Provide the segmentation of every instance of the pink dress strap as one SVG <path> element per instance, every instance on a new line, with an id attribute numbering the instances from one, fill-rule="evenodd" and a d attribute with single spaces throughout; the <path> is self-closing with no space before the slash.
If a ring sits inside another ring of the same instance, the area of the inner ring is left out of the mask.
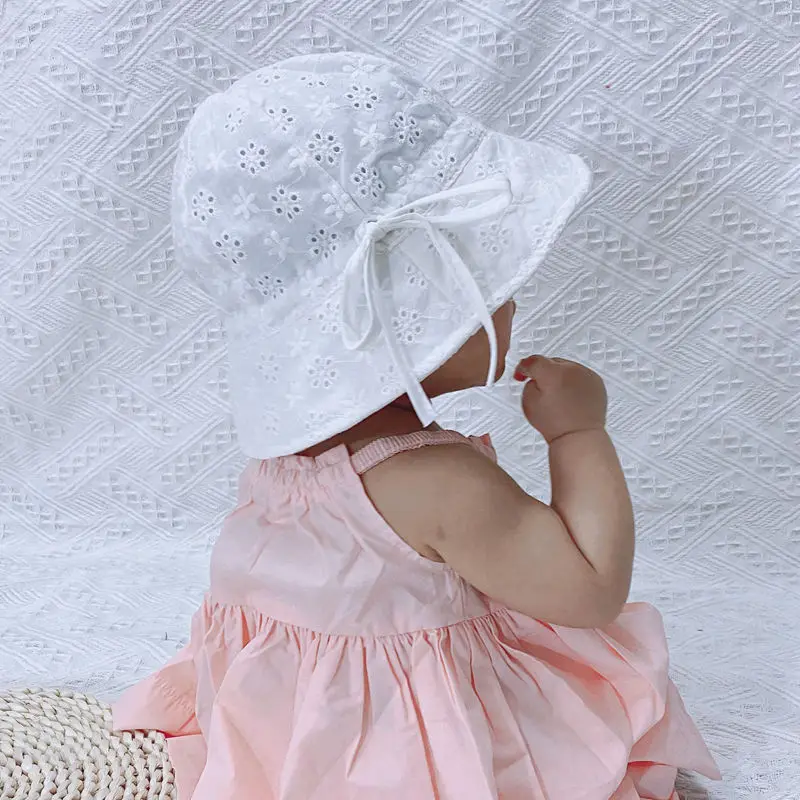
<path id="1" fill-rule="evenodd" d="M 407 434 L 379 439 L 370 443 L 351 456 L 352 465 L 357 474 L 361 475 L 387 460 L 400 453 L 418 449 L 429 446 L 453 444 L 464 444 L 473 447 L 491 459 L 496 461 L 496 456 L 489 437 L 468 437 L 454 431 L 443 430 L 439 431 L 420 431 Z"/>

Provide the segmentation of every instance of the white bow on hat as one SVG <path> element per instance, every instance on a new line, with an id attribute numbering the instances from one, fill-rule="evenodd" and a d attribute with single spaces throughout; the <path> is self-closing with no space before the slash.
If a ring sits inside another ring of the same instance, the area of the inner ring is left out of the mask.
<path id="1" fill-rule="evenodd" d="M 499 215 L 511 204 L 512 196 L 508 178 L 484 179 L 452 189 L 425 196 L 378 217 L 367 220 L 362 226 L 360 243 L 346 265 L 343 302 L 343 340 L 349 350 L 366 349 L 382 334 L 404 383 L 410 400 L 422 423 L 427 426 L 435 420 L 435 410 L 403 349 L 394 329 L 392 303 L 383 287 L 377 246 L 392 230 L 419 229 L 426 233 L 439 258 L 415 265 L 449 298 L 454 283 L 460 286 L 487 335 L 490 343 L 490 363 L 486 386 L 493 385 L 497 371 L 498 349 L 495 327 L 484 296 L 470 269 L 447 238 L 445 230 Z M 456 198 L 490 193 L 494 195 L 491 199 L 471 207 L 460 207 L 446 214 L 425 216 L 418 208 Z"/>

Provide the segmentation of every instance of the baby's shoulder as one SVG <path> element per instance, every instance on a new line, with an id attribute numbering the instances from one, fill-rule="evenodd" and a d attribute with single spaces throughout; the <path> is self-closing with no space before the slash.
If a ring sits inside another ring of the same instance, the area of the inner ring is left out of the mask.
<path id="1" fill-rule="evenodd" d="M 441 560 L 432 545 L 449 529 L 463 524 L 469 520 L 483 523 L 491 511 L 507 492 L 509 477 L 496 463 L 491 448 L 481 447 L 464 438 L 463 442 L 453 442 L 404 451 L 384 461 L 363 474 L 364 487 L 373 504 L 397 534 L 420 553 L 435 560 Z"/>

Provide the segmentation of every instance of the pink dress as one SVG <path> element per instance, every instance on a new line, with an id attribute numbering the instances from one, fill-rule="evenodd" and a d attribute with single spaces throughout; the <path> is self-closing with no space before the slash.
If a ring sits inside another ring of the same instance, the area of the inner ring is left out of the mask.
<path id="1" fill-rule="evenodd" d="M 114 710 L 116 729 L 157 729 L 167 734 L 181 800 L 677 800 L 674 787 L 677 766 L 718 778 L 716 766 L 668 676 L 668 653 L 660 616 L 650 605 L 629 604 L 616 622 L 603 630 L 579 630 L 545 624 L 492 603 L 446 566 L 421 558 L 392 531 L 369 500 L 359 476 L 393 454 L 426 445 L 461 442 L 494 457 L 489 442 L 440 431 L 377 441 L 352 457 L 343 445 L 315 459 L 295 456 L 251 462 L 242 476 L 238 506 L 226 521 L 212 558 L 210 592 L 194 619 L 190 644 L 161 670 L 127 692 Z"/>

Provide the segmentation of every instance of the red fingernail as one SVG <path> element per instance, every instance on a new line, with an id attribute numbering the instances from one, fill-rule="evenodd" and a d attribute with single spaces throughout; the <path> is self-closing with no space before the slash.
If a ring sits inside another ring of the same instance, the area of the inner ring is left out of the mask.
<path id="1" fill-rule="evenodd" d="M 514 379 L 521 382 L 526 380 L 526 376 L 520 370 L 516 370 L 514 374 Z"/>

